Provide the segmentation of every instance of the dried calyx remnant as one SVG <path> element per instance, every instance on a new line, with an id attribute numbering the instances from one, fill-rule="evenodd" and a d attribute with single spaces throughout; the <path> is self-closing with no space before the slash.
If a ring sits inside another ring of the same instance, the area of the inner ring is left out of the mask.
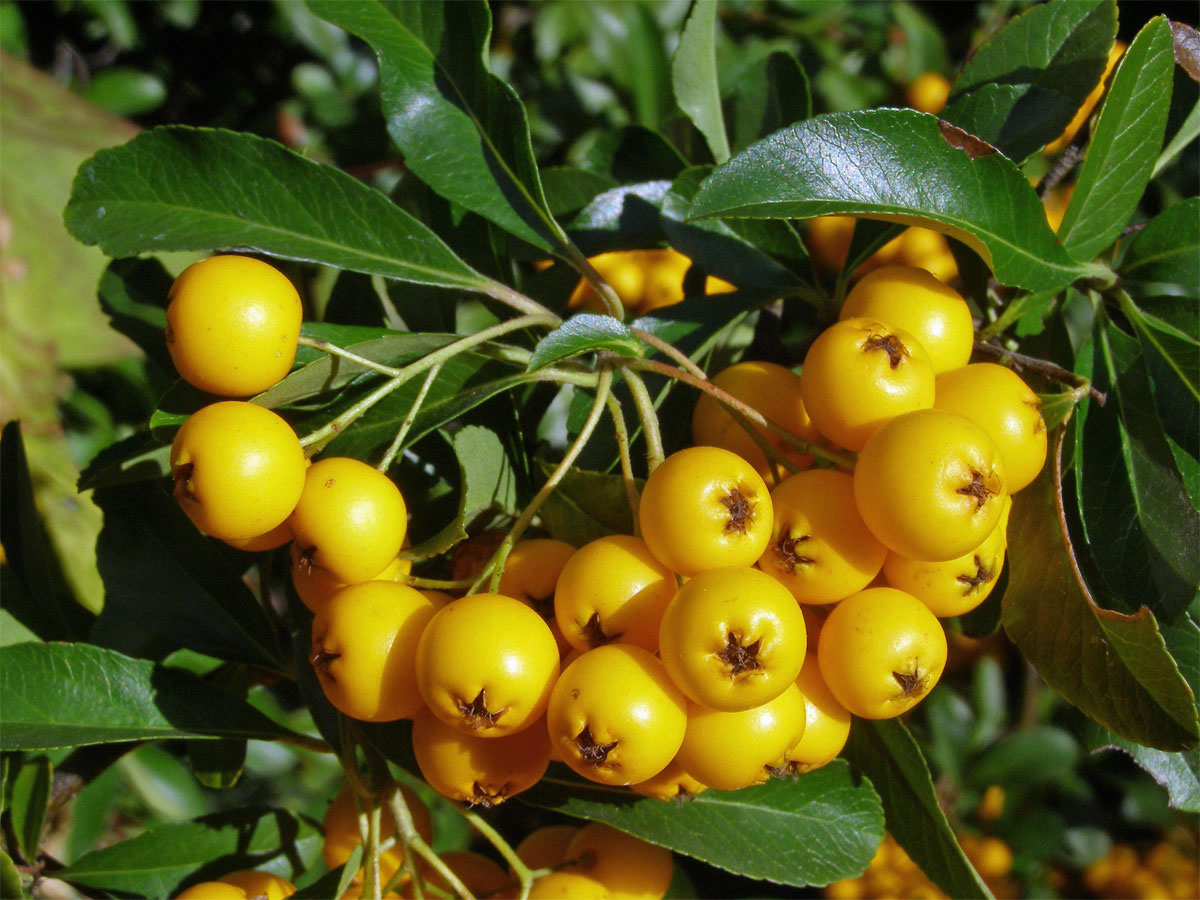
<path id="1" fill-rule="evenodd" d="M 993 577 L 994 569 L 985 566 L 980 556 L 976 554 L 973 558 L 973 563 L 976 567 L 975 575 L 958 575 L 955 580 L 964 586 L 964 596 L 971 594 L 990 581 Z"/>
<path id="2" fill-rule="evenodd" d="M 892 672 L 893 676 L 900 687 L 904 698 L 910 698 L 924 693 L 927 681 L 927 673 L 923 673 L 915 663 L 911 673 Z"/>
<path id="3" fill-rule="evenodd" d="M 727 635 L 727 643 L 725 648 L 716 656 L 729 667 L 731 677 L 737 677 L 743 673 L 760 669 L 762 665 L 757 658 L 761 643 L 761 638 L 748 645 L 743 645 L 741 636 L 731 631 Z"/>
<path id="4" fill-rule="evenodd" d="M 810 540 L 812 536 L 807 534 L 794 537 L 785 537 L 780 539 L 775 546 L 776 553 L 780 559 L 781 568 L 788 574 L 794 574 L 798 565 L 810 565 L 814 563 L 813 559 L 798 552 L 799 545 Z"/>
<path id="5" fill-rule="evenodd" d="M 602 744 L 596 742 L 591 733 L 589 726 L 585 726 L 576 738 L 575 742 L 580 754 L 582 761 L 596 768 L 608 766 L 607 758 L 610 752 L 617 746 L 618 742 L 614 741 Z"/>
<path id="6" fill-rule="evenodd" d="M 457 707 L 463 718 L 465 726 L 476 731 L 495 727 L 497 720 L 506 712 L 507 706 L 495 711 L 491 711 L 486 707 L 485 689 L 481 689 L 476 697 L 468 703 L 460 699 L 456 701 Z"/>
<path id="7" fill-rule="evenodd" d="M 871 333 L 861 346 L 865 352 L 881 350 L 887 354 L 890 368 L 895 369 L 900 365 L 904 358 L 909 355 L 908 349 L 896 335 L 890 334 L 882 335 Z"/>
<path id="8" fill-rule="evenodd" d="M 731 489 L 727 495 L 719 501 L 729 510 L 729 518 L 724 527 L 724 534 L 735 532 L 745 534 L 748 528 L 754 521 L 754 491 L 738 486 Z"/>
<path id="9" fill-rule="evenodd" d="M 971 482 L 957 489 L 956 493 L 974 498 L 976 503 L 976 510 L 981 509 L 996 492 L 987 486 L 984 474 L 973 468 L 971 472 L 972 478 Z"/>
<path id="10" fill-rule="evenodd" d="M 610 635 L 605 632 L 601 624 L 598 612 L 594 612 L 581 629 L 584 637 L 593 648 L 618 639 L 622 636 L 623 631 Z"/>

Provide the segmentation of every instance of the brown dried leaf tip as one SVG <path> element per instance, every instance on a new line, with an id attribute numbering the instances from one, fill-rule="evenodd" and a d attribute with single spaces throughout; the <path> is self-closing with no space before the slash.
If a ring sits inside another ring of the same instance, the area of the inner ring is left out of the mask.
<path id="1" fill-rule="evenodd" d="M 976 136 L 944 120 L 939 120 L 939 129 L 943 138 L 954 148 L 964 151 L 972 160 L 998 153 L 997 148 Z"/>
<path id="2" fill-rule="evenodd" d="M 460 699 L 456 701 L 457 707 L 463 718 L 465 726 L 473 730 L 477 731 L 495 727 L 499 718 L 506 712 L 507 706 L 494 712 L 490 711 L 486 706 L 485 689 L 481 689 L 476 697 L 469 704 Z"/>
<path id="3" fill-rule="evenodd" d="M 755 504 L 753 499 L 755 495 L 752 491 L 739 486 L 734 488 L 720 501 L 729 512 L 729 518 L 724 527 L 724 534 L 735 532 L 745 534 L 749 526 L 753 524 Z"/>

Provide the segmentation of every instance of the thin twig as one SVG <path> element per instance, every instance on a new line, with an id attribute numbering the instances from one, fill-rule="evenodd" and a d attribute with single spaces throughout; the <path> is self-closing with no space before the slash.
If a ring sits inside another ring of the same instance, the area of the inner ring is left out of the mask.
<path id="1" fill-rule="evenodd" d="M 629 367 L 623 367 L 622 373 L 630 390 L 646 440 L 647 468 L 648 473 L 652 473 L 662 462 L 665 457 L 657 414 L 651 397 L 639 373 Z M 687 376 L 694 379 L 694 375 Z"/>
<path id="2" fill-rule="evenodd" d="M 551 316 L 560 323 L 562 319 L 552 313 L 548 308 L 522 293 L 498 281 L 490 281 L 482 291 L 486 295 L 527 315 Z"/>
<path id="3" fill-rule="evenodd" d="M 569 243 L 566 248 L 568 252 L 568 260 L 575 266 L 594 289 L 604 305 L 606 313 L 620 321 L 624 319 L 625 311 L 624 305 L 615 291 L 600 274 L 586 257 L 573 243 Z"/>
<path id="4" fill-rule="evenodd" d="M 706 373 L 689 357 L 669 343 L 655 335 L 642 329 L 630 328 L 631 332 L 638 338 L 677 363 L 680 367 L 698 377 L 707 379 Z"/>
<path id="5" fill-rule="evenodd" d="M 639 533 L 638 509 L 640 502 L 639 494 L 631 463 L 629 437 L 620 402 L 610 391 L 606 402 L 613 424 L 625 489 L 635 536 Z"/>
<path id="6" fill-rule="evenodd" d="M 476 812 L 468 808 L 459 810 L 471 825 L 491 843 L 505 860 L 519 880 L 521 900 L 528 898 L 533 879 L 533 872 L 517 854 L 513 848 L 503 836 Z"/>
<path id="7" fill-rule="evenodd" d="M 1050 380 L 1069 385 L 1077 389 L 1086 389 L 1088 395 L 1103 407 L 1107 399 L 1106 394 L 1095 389 L 1089 380 L 1049 361 L 1019 353 L 991 343 L 977 341 L 974 347 L 975 351 L 1013 369 L 1030 371 Z"/>
<path id="8" fill-rule="evenodd" d="M 300 336 L 298 340 L 298 345 L 308 347 L 327 354 L 341 358 L 370 370 L 392 377 L 398 375 L 402 370 L 361 356 L 323 339 Z"/>
<path id="9" fill-rule="evenodd" d="M 443 365 L 439 363 L 430 369 L 409 411 L 397 432 L 386 454 L 377 467 L 378 471 L 386 473 L 399 453 L 404 439 L 411 428 L 429 390 Z"/>
<path id="10" fill-rule="evenodd" d="M 387 797 L 387 801 L 400 834 L 407 855 L 410 850 L 423 859 L 444 881 L 448 888 L 464 900 L 471 900 L 472 896 L 469 890 L 458 877 L 430 847 L 417 831 L 409 808 L 398 786 L 394 784 Z M 419 878 L 419 872 L 414 876 Z"/>

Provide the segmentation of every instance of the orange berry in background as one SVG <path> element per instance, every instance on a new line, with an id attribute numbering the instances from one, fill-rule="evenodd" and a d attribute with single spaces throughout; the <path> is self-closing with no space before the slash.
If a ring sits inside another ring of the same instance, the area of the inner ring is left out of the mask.
<path id="1" fill-rule="evenodd" d="M 817 442 L 821 437 L 807 413 L 800 395 L 800 377 L 784 366 L 764 361 L 744 361 L 725 368 L 711 379 L 713 384 L 760 412 L 767 418 L 805 440 Z M 694 408 L 691 424 L 693 444 L 721 447 L 735 453 L 750 462 L 769 485 L 776 481 L 774 467 L 757 441 L 725 407 L 708 393 L 701 393 Z M 812 464 L 812 457 L 798 452 L 785 441 L 761 426 L 751 425 L 758 438 L 774 448 L 800 468 L 806 468 Z"/>
<path id="2" fill-rule="evenodd" d="M 655 557 L 643 541 L 630 535 L 610 535 L 590 542 L 574 552 L 563 567 L 554 594 L 555 621 L 570 646 L 583 650 L 612 641 L 635 644 L 654 653 L 658 649 L 659 627 L 663 612 L 676 590 L 675 574 Z"/>
<path id="3" fill-rule="evenodd" d="M 899 238 L 899 250 L 897 262 L 926 270 L 935 278 L 942 282 L 948 282 L 958 277 L 959 273 L 957 263 L 945 236 L 937 231 L 917 226 L 913 226 L 906 229 Z"/>
<path id="4" fill-rule="evenodd" d="M 534 880 L 529 895 L 530 900 L 603 900 L 611 896 L 605 887 L 597 880 L 570 870 L 552 871 Z"/>
<path id="5" fill-rule="evenodd" d="M 792 681 L 781 694 L 761 706 L 739 711 L 720 711 L 688 703 L 686 733 L 676 761 L 689 774 L 715 790 L 734 790 L 767 781 L 772 772 L 786 767 L 786 752 L 801 739 L 806 725 L 805 702 L 796 684 Z"/>
<path id="6" fill-rule="evenodd" d="M 175 497 L 186 514 L 205 533 L 222 540 L 248 540 L 270 532 L 286 520 L 300 498 L 305 478 L 305 459 L 297 437 L 290 425 L 273 411 L 244 401 L 223 401 L 203 407 L 186 420 L 175 435 L 170 452 Z"/>
<path id="7" fill-rule="evenodd" d="M 853 235 L 856 219 L 851 216 L 823 216 L 808 220 L 805 235 L 805 243 L 812 257 L 819 267 L 827 271 L 836 272 L 841 270 L 844 265 Z"/>
<path id="8" fill-rule="evenodd" d="M 1008 495 L 1007 475 L 999 449 L 983 429 L 966 417 L 939 409 L 914 411 L 888 421 L 876 431 L 860 452 L 853 477 L 855 499 L 861 517 L 876 538 L 890 550 L 913 559 L 935 561 L 954 559 L 979 546 L 999 521 Z"/>
<path id="9" fill-rule="evenodd" d="M 1123 42 L 1117 40 L 1109 51 L 1105 69 L 1098 82 L 1083 102 L 1061 135 L 1045 147 L 1042 151 L 1042 155 L 1049 156 L 1058 154 L 1070 144 L 1083 124 L 1091 115 L 1103 95 L 1108 79 L 1127 47 Z"/>
<path id="10" fill-rule="evenodd" d="M 1035 479 L 1043 467 L 1047 454 L 1048 437 L 1039 397 L 1012 369 L 992 363 L 976 363 L 939 374 L 936 381 L 934 407 L 963 415 L 980 425 L 995 442 L 1004 460 L 1010 494 L 1020 490 Z"/>
<path id="11" fill-rule="evenodd" d="M 623 785 L 645 781 L 664 769 L 676 754 L 686 729 L 686 698 L 672 682 L 660 660 L 636 645 L 613 643 L 584 652 L 564 669 L 554 687 L 547 714 L 547 724 L 555 754 L 580 775 L 602 784 Z"/>
<path id="12" fill-rule="evenodd" d="M 642 303 L 647 279 L 643 251 L 612 251 L 589 258 L 589 262 L 615 292 L 625 308 L 632 309 Z M 568 302 L 568 309 L 583 309 L 590 312 L 602 314 L 606 312 L 603 301 L 587 279 L 581 278 Z"/>
<path id="13" fill-rule="evenodd" d="M 698 573 L 678 590 L 662 617 L 659 643 L 661 659 L 673 681 L 692 701 L 713 709 L 742 710 L 760 706 L 782 693 L 795 679 L 805 658 L 806 632 L 803 615 L 791 594 L 769 575 L 750 567 L 727 567 Z"/>
<path id="14" fill-rule="evenodd" d="M 542 826 L 527 834 L 514 848 L 517 856 L 529 869 L 549 868 L 557 865 L 566 859 L 566 851 L 571 841 L 580 830 L 580 826 L 564 824 Z"/>
<path id="15" fill-rule="evenodd" d="M 638 308 L 638 313 L 643 315 L 657 308 L 677 304 L 684 299 L 683 281 L 692 262 L 688 257 L 671 248 L 661 250 L 645 251 L 643 258 L 645 269 L 645 282 L 642 301 Z"/>
<path id="16" fill-rule="evenodd" d="M 935 374 L 966 365 L 973 349 L 974 325 L 970 307 L 959 293 L 921 267 L 896 265 L 876 269 L 859 280 L 849 292 L 840 313 L 841 320 L 859 317 L 873 318 L 887 323 L 914 337 L 928 354 Z"/>
<path id="17" fill-rule="evenodd" d="M 350 786 L 346 784 L 335 797 L 326 811 L 323 822 L 324 838 L 322 852 L 326 864 L 332 869 L 345 865 L 355 847 L 361 844 L 358 820 L 359 804 Z M 432 821 L 429 810 L 415 793 L 406 786 L 401 786 L 400 791 L 411 814 L 416 831 L 428 844 L 432 839 Z M 403 848 L 398 843 L 380 853 L 380 878 L 382 883 L 388 882 L 403 865 Z M 381 809 L 381 837 L 386 839 L 396 834 L 396 825 L 389 806 L 383 802 Z M 355 880 L 361 880 L 361 870 Z"/>
<path id="18" fill-rule="evenodd" d="M 355 458 L 329 457 L 315 463 L 307 469 L 303 491 L 290 519 L 296 542 L 309 562 L 326 570 L 335 578 L 346 584 L 356 584 L 373 579 L 398 557 L 407 531 L 407 509 L 399 488 L 384 474 Z"/>
<path id="19" fill-rule="evenodd" d="M 193 386 L 219 396 L 246 397 L 265 390 L 287 375 L 294 361 L 303 313 L 301 300 L 293 284 L 273 266 L 247 256 L 219 255 L 194 263 L 178 276 L 168 294 L 166 341 L 169 353 L 180 375 Z"/>
<path id="20" fill-rule="evenodd" d="M 1008 497 L 1000 519 L 994 529 L 978 547 L 955 559 L 943 562 L 930 562 L 914 560 L 889 552 L 883 566 L 883 573 L 889 585 L 918 597 L 939 618 L 962 615 L 976 608 L 990 595 L 1003 569 L 1006 547 L 1006 528 L 1012 500 Z"/>
<path id="21" fill-rule="evenodd" d="M 423 777 L 432 788 L 450 799 L 470 805 L 490 808 L 531 787 L 544 775 L 550 760 L 550 746 L 547 731 L 541 722 L 519 732 L 498 738 L 481 738 L 468 735 L 443 722 L 427 710 L 422 710 L 414 716 L 412 734 L 413 750 Z"/>
<path id="22" fill-rule="evenodd" d="M 570 557 L 576 552 L 576 548 L 566 542 L 544 538 L 519 541 L 512 549 L 506 560 L 503 574 L 499 582 L 497 593 L 517 599 L 531 607 L 546 619 L 553 617 L 553 599 L 559 576 Z"/>
<path id="23" fill-rule="evenodd" d="M 419 639 L 437 611 L 431 601 L 413 588 L 391 582 L 373 581 L 341 588 L 317 611 L 313 621 L 311 660 L 327 698 L 343 714 L 365 721 L 382 722 L 411 717 L 423 706 L 413 659 Z"/>
<path id="24" fill-rule="evenodd" d="M 817 650 L 819 667 L 823 680 L 839 703 L 851 713 L 865 718 L 880 719 L 898 716 L 924 698 L 940 678 L 946 664 L 947 644 L 943 626 L 927 607 L 911 595 L 893 588 L 870 588 L 846 598 L 834 607 L 823 626 Z"/>
<path id="25" fill-rule="evenodd" d="M 705 294 L 709 296 L 719 294 L 737 292 L 737 286 L 717 276 L 707 275 L 705 282 Z"/>
<path id="26" fill-rule="evenodd" d="M 331 573 L 311 563 L 297 543 L 293 543 L 290 549 L 291 564 L 290 571 L 293 586 L 297 594 L 308 609 L 316 613 L 335 593 L 348 585 L 336 579 Z M 405 584 L 411 571 L 411 561 L 403 557 L 397 557 L 371 581 L 381 581 Z"/>
<path id="27" fill-rule="evenodd" d="M 239 870 L 221 876 L 218 881 L 241 888 L 247 898 L 257 898 L 264 897 L 268 900 L 283 900 L 296 892 L 296 887 L 290 881 L 271 873 L 254 870 Z"/>
<path id="28" fill-rule="evenodd" d="M 950 81 L 938 72 L 929 71 L 917 76 L 908 86 L 906 90 L 906 101 L 911 108 L 923 112 L 934 114 L 938 113 L 944 107 L 949 95 L 951 86 Z"/>
<path id="29" fill-rule="evenodd" d="M 815 469 L 793 475 L 774 489 L 772 496 L 774 519 L 772 538 L 758 564 L 759 568 L 786 587 L 801 604 L 831 604 L 867 586 L 880 570 L 887 550 L 869 531 L 856 507 L 852 476 L 828 469 Z"/>
<path id="30" fill-rule="evenodd" d="M 814 426 L 837 445 L 856 452 L 862 449 L 871 435 L 885 422 L 903 413 L 932 406 L 934 398 L 934 370 L 928 354 L 915 336 L 887 321 L 866 317 L 855 317 L 842 320 L 825 329 L 808 349 L 801 376 L 801 396 Z"/>
<path id="31" fill-rule="evenodd" d="M 708 789 L 708 786 L 701 783 L 682 769 L 678 762 L 673 760 L 660 772 L 645 781 L 629 785 L 630 789 L 637 794 L 665 801 L 679 801 L 690 798 Z"/>
<path id="32" fill-rule="evenodd" d="M 851 715 L 836 699 L 822 677 L 816 653 L 810 651 L 795 682 L 805 700 L 806 726 L 802 738 L 786 752 L 787 767 L 794 772 L 803 773 L 817 769 L 831 761 L 841 752 L 848 738 L 851 725 Z"/>
<path id="33" fill-rule="evenodd" d="M 439 855 L 442 861 L 463 884 L 473 897 L 493 897 L 516 896 L 501 892 L 512 883 L 512 879 L 502 866 L 490 858 L 471 851 L 443 851 Z M 428 884 L 448 893 L 449 896 L 457 896 L 439 872 L 427 863 L 422 863 L 422 874 Z"/>
<path id="34" fill-rule="evenodd" d="M 657 559 L 674 572 L 690 577 L 706 569 L 735 565 L 751 566 L 757 561 L 770 538 L 772 523 L 771 501 L 765 482 L 750 463 L 728 450 L 715 447 L 690 447 L 672 454 L 651 473 L 644 486 L 639 507 L 639 521 L 643 539 Z"/>
<path id="35" fill-rule="evenodd" d="M 289 524 L 286 520 L 269 531 L 253 537 L 245 539 L 226 540 L 225 543 L 244 552 L 264 552 L 281 547 L 293 540 L 293 535 Z"/>
<path id="36" fill-rule="evenodd" d="M 548 624 L 528 606 L 515 599 L 497 594 L 475 594 L 455 601 L 438 610 L 425 629 L 416 650 L 416 666 L 419 689 L 428 708 L 444 722 L 473 736 L 496 739 L 531 726 L 542 716 L 559 672 L 559 649 Z"/>
<path id="37" fill-rule="evenodd" d="M 610 897 L 634 900 L 653 900 L 664 897 L 674 873 L 674 859 L 670 850 L 650 843 L 602 823 L 594 822 L 582 827 L 567 847 L 566 859 L 580 859 L 580 863 L 567 871 L 595 879 L 605 887 Z"/>
<path id="38" fill-rule="evenodd" d="M 247 896 L 245 890 L 236 885 L 218 881 L 208 881 L 195 884 L 176 895 L 176 900 L 246 900 Z"/>

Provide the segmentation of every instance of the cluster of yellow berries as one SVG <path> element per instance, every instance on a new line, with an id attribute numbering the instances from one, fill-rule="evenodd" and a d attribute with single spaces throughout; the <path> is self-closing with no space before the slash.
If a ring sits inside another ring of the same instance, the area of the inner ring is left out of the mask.
<path id="1" fill-rule="evenodd" d="M 631 315 L 644 315 L 655 309 L 680 303 L 684 298 L 684 278 L 692 263 L 690 258 L 671 248 L 646 250 L 612 251 L 589 258 L 589 262 L 613 289 Z M 602 313 L 606 311 L 602 301 L 592 285 L 585 279 L 581 279 L 568 300 L 568 309 Z M 732 292 L 736 289 L 732 284 L 715 276 L 706 276 L 705 293 L 709 295 Z"/>
<path id="2" fill-rule="evenodd" d="M 1127 844 L 1115 844 L 1106 856 L 1087 867 L 1082 874 L 1082 882 L 1093 896 L 1107 900 L 1130 898 L 1137 900 L 1188 900 L 1200 896 L 1200 866 L 1198 862 L 1195 831 L 1168 837 L 1142 852 Z"/>
<path id="3" fill-rule="evenodd" d="M 878 849 L 867 869 L 861 876 L 832 883 L 823 890 L 826 900 L 884 900 L 888 898 L 910 898 L 914 900 L 944 900 L 947 896 L 924 874 L 889 833 Z M 1013 862 L 1012 850 L 995 836 L 957 835 L 963 850 L 994 896 L 1003 900 L 1020 896 L 1017 887 L 1009 877 Z"/>

